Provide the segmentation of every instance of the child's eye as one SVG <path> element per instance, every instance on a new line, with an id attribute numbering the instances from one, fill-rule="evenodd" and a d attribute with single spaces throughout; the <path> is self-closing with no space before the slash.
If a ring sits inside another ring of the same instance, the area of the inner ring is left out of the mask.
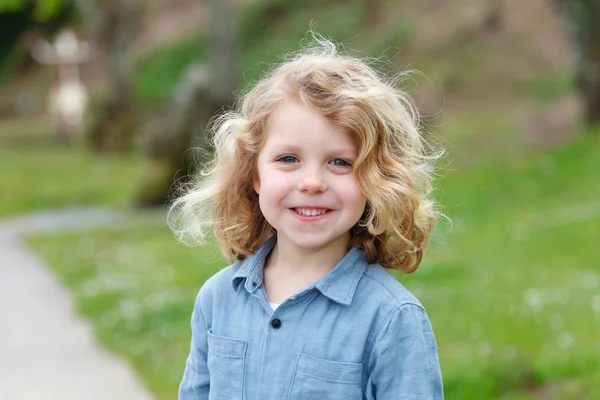
<path id="1" fill-rule="evenodd" d="M 283 156 L 278 158 L 276 161 L 279 161 L 285 163 L 293 163 L 299 160 L 296 157 L 287 155 L 288 156 Z"/>
<path id="2" fill-rule="evenodd" d="M 330 162 L 335 166 L 344 167 L 348 166 L 352 166 L 351 165 L 348 161 L 341 159 L 335 159 Z"/>

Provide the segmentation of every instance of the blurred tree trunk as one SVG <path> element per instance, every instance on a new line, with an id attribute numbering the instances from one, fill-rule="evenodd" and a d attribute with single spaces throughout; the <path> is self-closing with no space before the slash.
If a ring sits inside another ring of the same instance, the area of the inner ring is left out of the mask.
<path id="1" fill-rule="evenodd" d="M 129 151 L 133 148 L 137 129 L 137 121 L 133 93 L 133 78 L 135 55 L 134 47 L 136 36 L 141 25 L 144 7 L 144 0 L 129 0 L 125 1 L 111 0 L 102 1 L 102 8 L 96 0 L 77 0 L 78 9 L 90 32 L 90 40 L 93 46 L 98 52 L 107 51 L 109 60 L 108 67 L 109 80 L 105 92 L 93 94 L 88 114 L 89 116 L 86 128 L 86 138 L 92 150 L 99 152 L 120 152 Z"/>
<path id="2" fill-rule="evenodd" d="M 103 44 L 102 43 L 101 39 L 104 22 L 106 17 L 97 3 L 97 0 L 74 0 L 75 7 L 83 22 L 88 32 L 89 37 L 88 39 L 94 49 Z"/>
<path id="3" fill-rule="evenodd" d="M 600 125 L 600 0 L 554 0 L 557 7 L 567 28 L 568 35 L 575 53 L 575 70 L 578 87 L 584 102 L 586 122 L 591 125 Z"/>
<path id="4" fill-rule="evenodd" d="M 198 64 L 191 66 L 173 94 L 172 100 L 163 109 L 158 111 L 149 124 L 144 136 L 144 149 L 146 164 L 136 199 L 137 206 L 153 206 L 164 205 L 172 195 L 174 181 L 180 184 L 188 180 L 195 167 L 201 167 L 211 153 L 210 140 L 205 129 L 210 119 L 220 110 L 229 104 L 234 87 L 237 70 L 237 24 L 232 0 L 210 0 L 211 24 L 209 28 L 210 42 L 209 61 L 207 65 Z"/>
<path id="5" fill-rule="evenodd" d="M 381 0 L 363 0 L 363 5 L 365 12 L 365 21 L 368 26 L 376 26 L 381 16 L 382 11 L 382 7 Z"/>

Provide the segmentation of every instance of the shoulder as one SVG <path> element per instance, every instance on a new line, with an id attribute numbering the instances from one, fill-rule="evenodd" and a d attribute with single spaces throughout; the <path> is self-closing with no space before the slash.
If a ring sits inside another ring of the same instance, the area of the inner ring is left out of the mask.
<path id="1" fill-rule="evenodd" d="M 403 330 L 411 330 L 417 325 L 421 325 L 426 318 L 426 312 L 421 302 L 388 271 L 378 264 L 370 264 L 366 269 L 357 287 L 353 303 L 359 310 L 354 310 L 364 315 L 371 315 L 370 336 L 367 346 L 372 345 L 383 332 L 388 332 L 399 328 Z"/>
<path id="2" fill-rule="evenodd" d="M 400 307 L 408 305 L 412 305 L 418 308 L 424 308 L 419 300 L 387 270 L 379 264 L 372 264 L 367 267 L 360 285 L 364 291 L 373 295 L 383 304 L 388 305 L 388 309 L 391 311 Z"/>
<path id="3" fill-rule="evenodd" d="M 421 302 L 390 272 L 378 264 L 369 264 L 363 274 L 358 285 L 353 302 L 354 312 L 364 316 L 369 316 L 370 321 L 368 338 L 365 344 L 365 356 L 370 357 L 375 357 L 390 348 L 397 346 L 401 346 L 425 340 L 429 341 L 433 337 L 427 313 Z"/>
<path id="4" fill-rule="evenodd" d="M 436 340 L 427 314 L 421 303 L 391 273 L 380 266 L 371 265 L 363 276 L 365 282 L 378 293 L 380 310 L 378 323 L 374 328 L 366 347 L 364 355 L 370 374 L 371 383 L 381 397 L 386 398 L 429 399 L 443 399 L 443 388 Z"/>

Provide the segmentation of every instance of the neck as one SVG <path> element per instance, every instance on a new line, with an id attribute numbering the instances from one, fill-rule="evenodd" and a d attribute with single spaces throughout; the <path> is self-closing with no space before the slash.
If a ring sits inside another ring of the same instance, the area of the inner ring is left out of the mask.
<path id="1" fill-rule="evenodd" d="M 340 260 L 345 256 L 348 250 L 349 242 L 349 234 L 337 239 L 333 242 L 321 247 L 313 248 L 300 248 L 284 237 L 278 236 L 276 244 L 268 259 L 266 267 L 283 271 L 288 271 L 293 274 L 314 275 L 323 276 L 337 265 Z"/>

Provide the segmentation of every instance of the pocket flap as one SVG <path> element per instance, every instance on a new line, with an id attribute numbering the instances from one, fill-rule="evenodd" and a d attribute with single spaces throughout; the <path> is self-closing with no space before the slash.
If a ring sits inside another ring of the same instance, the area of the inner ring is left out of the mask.
<path id="1" fill-rule="evenodd" d="M 361 384 L 362 368 L 362 363 L 355 363 L 341 362 L 324 359 L 311 356 L 301 353 L 299 356 L 297 368 L 297 372 L 306 375 L 323 380 L 327 380 L 337 382 L 343 382 L 357 384 Z"/>
<path id="2" fill-rule="evenodd" d="M 208 351 L 222 356 L 233 357 L 244 357 L 245 353 L 246 345 L 246 341 L 226 337 L 213 334 L 211 331 L 208 331 L 207 340 L 208 338 Z"/>

